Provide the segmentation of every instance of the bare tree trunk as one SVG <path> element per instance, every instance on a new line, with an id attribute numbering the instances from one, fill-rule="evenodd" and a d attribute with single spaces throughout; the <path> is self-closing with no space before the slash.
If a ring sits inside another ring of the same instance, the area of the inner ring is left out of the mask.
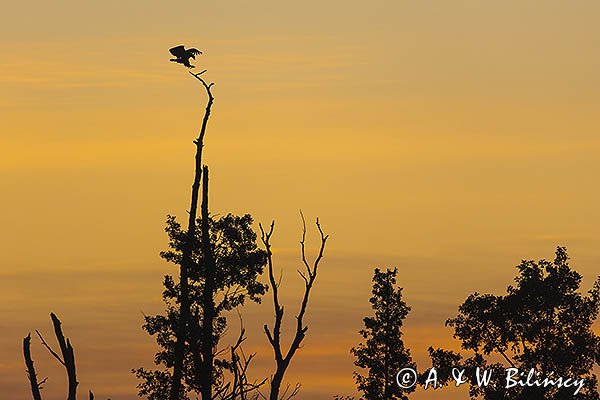
<path id="1" fill-rule="evenodd" d="M 76 367 L 74 354 L 74 350 L 69 339 L 65 337 L 62 331 L 61 322 L 55 314 L 51 313 L 50 315 L 52 320 L 55 334 L 61 351 L 62 357 L 55 352 L 46 342 L 40 332 L 36 330 L 36 332 L 43 344 L 47 349 L 66 369 L 68 382 L 68 395 L 67 400 L 76 400 L 76 393 L 78 384 L 76 376 Z"/>
<path id="2" fill-rule="evenodd" d="M 68 384 L 68 395 L 67 400 L 76 400 L 76 395 L 78 384 L 76 374 L 76 367 L 74 351 L 69 339 L 64 336 L 59 318 L 53 313 L 50 314 L 52 320 L 56 338 L 59 344 L 60 350 L 62 357 L 55 351 L 49 345 L 38 330 L 35 330 L 42 343 L 52 356 L 58 360 L 61 365 L 66 368 Z M 27 372 L 31 385 L 32 392 L 34 400 L 41 400 L 40 390 L 42 385 L 46 382 L 46 378 L 38 382 L 31 354 L 30 347 L 31 335 L 29 334 L 24 340 L 23 345 L 25 361 L 27 368 Z M 89 400 L 94 400 L 93 392 L 89 390 Z"/>
<path id="3" fill-rule="evenodd" d="M 281 393 L 281 387 L 285 373 L 293 357 L 300 346 L 309 327 L 304 325 L 303 319 L 307 309 L 310 294 L 316 278 L 319 264 L 323 257 L 326 243 L 328 236 L 324 234 L 317 217 L 316 224 L 321 237 L 321 243 L 319 253 L 312 266 L 307 262 L 305 249 L 306 225 L 304 217 L 301 212 L 303 231 L 301 242 L 301 259 L 306 271 L 297 270 L 305 283 L 305 289 L 299 312 L 296 318 L 296 328 L 293 340 L 284 356 L 281 347 L 281 329 L 284 313 L 284 308 L 279 301 L 279 285 L 274 274 L 270 239 L 274 229 L 273 221 L 267 233 L 260 224 L 261 239 L 266 248 L 268 264 L 269 279 L 272 290 L 275 315 L 275 320 L 272 333 L 267 324 L 263 325 L 265 333 L 273 349 L 276 363 L 276 371 L 271 378 L 269 400 L 289 399 L 298 393 L 300 386 L 298 385 L 288 394 L 289 386 Z"/>
<path id="4" fill-rule="evenodd" d="M 58 341 L 63 358 L 63 363 L 67 372 L 68 382 L 68 395 L 67 400 L 76 400 L 76 393 L 78 384 L 76 376 L 76 368 L 74 354 L 74 350 L 69 339 L 65 337 L 62 331 L 61 322 L 54 313 L 51 313 L 51 317 L 54 327 L 56 337 Z"/>
<path id="5" fill-rule="evenodd" d="M 202 302 L 202 308 L 203 312 L 202 325 L 203 332 L 202 337 L 202 348 L 201 348 L 203 368 L 200 377 L 202 400 L 212 400 L 213 373 L 214 351 L 214 342 L 213 338 L 215 310 L 214 296 L 215 294 L 215 265 L 210 237 L 210 233 L 208 203 L 209 199 L 208 194 L 208 187 L 209 179 L 208 166 L 203 166 L 203 178 L 201 214 L 201 224 L 202 252 L 205 270 L 205 278 Z"/>
<path id="6" fill-rule="evenodd" d="M 26 365 L 27 369 L 27 375 L 30 382 L 31 386 L 32 395 L 34 400 L 42 400 L 40 389 L 41 383 L 38 383 L 37 376 L 34 365 L 31 355 L 31 336 L 29 333 L 28 336 L 24 338 L 23 343 L 23 351 Z"/>
<path id="7" fill-rule="evenodd" d="M 186 340 L 190 315 L 189 282 L 189 270 L 192 264 L 192 256 L 196 227 L 196 220 L 199 192 L 202 173 L 202 157 L 203 143 L 209 117 L 214 98 L 211 92 L 212 83 L 208 84 L 197 74 L 191 74 L 195 77 L 202 83 L 208 94 L 208 99 L 200 132 L 198 137 L 194 142 L 196 146 L 195 163 L 195 174 L 192 189 L 188 223 L 186 244 L 183 250 L 182 261 L 180 267 L 180 299 L 179 297 L 180 309 L 178 327 L 176 334 L 176 342 L 174 354 L 174 363 L 169 400 L 178 400 L 182 389 L 183 367 Z"/>

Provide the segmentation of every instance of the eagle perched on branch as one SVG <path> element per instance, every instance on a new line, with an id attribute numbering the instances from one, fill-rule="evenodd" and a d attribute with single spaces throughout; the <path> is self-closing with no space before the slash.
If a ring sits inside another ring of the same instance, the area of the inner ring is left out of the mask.
<path id="1" fill-rule="evenodd" d="M 176 57 L 169 60 L 171 61 L 182 64 L 189 68 L 196 68 L 190 64 L 190 58 L 195 59 L 195 55 L 202 54 L 202 52 L 194 48 L 185 49 L 183 45 L 178 46 L 174 47 L 169 50 L 172 55 Z"/>

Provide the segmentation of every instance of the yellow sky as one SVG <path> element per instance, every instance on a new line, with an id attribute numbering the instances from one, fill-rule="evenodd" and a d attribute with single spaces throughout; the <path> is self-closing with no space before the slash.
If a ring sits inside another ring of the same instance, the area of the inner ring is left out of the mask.
<path id="1" fill-rule="evenodd" d="M 152 363 L 153 343 L 140 329 L 142 314 L 160 311 L 161 275 L 174 270 L 157 257 L 166 244 L 163 228 L 166 213 L 185 215 L 191 181 L 192 151 L 204 103 L 203 91 L 181 66 L 169 63 L 168 47 L 182 43 L 205 51 L 196 63 L 215 84 L 215 103 L 207 137 L 205 159 L 211 169 L 212 211 L 250 213 L 259 221 L 278 220 L 274 242 L 292 302 L 300 284 L 295 276 L 300 207 L 311 220 L 318 214 L 331 239 L 310 310 L 310 334 L 290 373 L 290 381 L 302 380 L 305 399 L 330 399 L 334 393 L 353 393 L 351 347 L 357 342 L 362 317 L 368 312 L 369 282 L 374 266 L 399 266 L 399 279 L 412 312 L 406 324 L 406 339 L 418 361 L 424 361 L 428 345 L 450 345 L 451 332 L 442 326 L 470 292 L 502 292 L 515 275 L 514 266 L 523 258 L 551 258 L 556 245 L 566 245 L 587 289 L 598 272 L 600 259 L 599 162 L 600 48 L 599 3 L 594 1 L 379 1 L 229 2 L 64 1 L 9 4 L 0 17 L 0 178 L 2 193 L 0 212 L 0 328 L 0 391 L 15 400 L 28 399 L 19 341 L 32 328 L 49 329 L 48 311 L 59 313 L 76 345 L 83 391 L 92 386 L 100 398 L 133 399 L 136 383 L 127 370 Z M 251 346 L 260 352 L 256 367 L 268 371 L 270 356 L 259 326 L 271 315 L 266 306 L 246 309 Z M 50 375 L 47 394 L 60 393 L 62 376 L 39 345 L 34 349 L 42 376 Z M 451 398 L 451 393 L 427 394 L 427 398 Z"/>

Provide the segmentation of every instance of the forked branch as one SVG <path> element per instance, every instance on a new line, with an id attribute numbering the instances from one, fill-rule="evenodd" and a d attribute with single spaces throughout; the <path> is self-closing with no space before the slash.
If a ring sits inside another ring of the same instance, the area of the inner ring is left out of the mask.
<path id="1" fill-rule="evenodd" d="M 68 395 L 67 400 L 76 400 L 76 393 L 78 384 L 76 376 L 76 369 L 74 351 L 69 339 L 64 336 L 62 329 L 61 322 L 55 314 L 51 313 L 50 315 L 53 323 L 55 335 L 59 344 L 60 349 L 62 356 L 62 358 L 48 345 L 39 331 L 36 331 L 42 343 L 47 349 L 66 369 L 68 381 Z"/>
<path id="2" fill-rule="evenodd" d="M 258 390 L 267 382 L 266 378 L 260 381 L 256 380 L 251 382 L 248 377 L 248 370 L 250 365 L 256 354 L 255 352 L 247 356 L 243 349 L 243 344 L 246 340 L 245 330 L 241 316 L 238 313 L 240 320 L 240 333 L 236 342 L 229 347 L 230 356 L 229 367 L 232 377 L 230 381 L 215 390 L 214 399 L 223 400 L 257 400 L 264 397 Z"/>
<path id="3" fill-rule="evenodd" d="M 276 369 L 271 381 L 269 400 L 288 400 L 299 392 L 299 384 L 289 393 L 289 385 L 280 396 L 282 382 L 286 371 L 295 353 L 299 349 L 308 329 L 304 323 L 304 319 L 308 306 L 310 295 L 316 279 L 320 263 L 323 258 L 327 240 L 329 236 L 324 234 L 318 218 L 316 223 L 320 236 L 320 246 L 318 254 L 313 262 L 309 263 L 306 254 L 306 223 L 303 213 L 300 211 L 303 227 L 301 242 L 301 258 L 305 271 L 297 270 L 304 282 L 304 290 L 299 311 L 296 317 L 296 327 L 293 339 L 288 349 L 284 352 L 281 345 L 281 330 L 284 313 L 284 309 L 279 300 L 279 290 L 280 284 L 275 279 L 272 256 L 271 238 L 274 230 L 274 221 L 267 232 L 260 223 L 261 239 L 265 247 L 267 255 L 269 282 L 272 289 L 275 319 L 272 331 L 266 323 L 264 330 L 270 344 L 273 349 L 276 363 Z"/>
<path id="4" fill-rule="evenodd" d="M 61 320 L 52 312 L 50 315 L 53 323 L 54 331 L 60 350 L 60 354 L 49 345 L 38 330 L 35 330 L 42 344 L 49 352 L 65 369 L 67 373 L 68 389 L 67 400 L 76 400 L 76 394 L 78 385 L 76 373 L 74 350 L 69 339 L 63 334 Z M 26 367 L 27 367 L 27 375 L 31 385 L 31 389 L 34 400 L 41 400 L 41 395 L 40 390 L 47 379 L 38 381 L 36 372 L 31 355 L 31 334 L 23 339 L 23 349 Z M 89 390 L 89 400 L 95 399 L 93 393 Z"/>

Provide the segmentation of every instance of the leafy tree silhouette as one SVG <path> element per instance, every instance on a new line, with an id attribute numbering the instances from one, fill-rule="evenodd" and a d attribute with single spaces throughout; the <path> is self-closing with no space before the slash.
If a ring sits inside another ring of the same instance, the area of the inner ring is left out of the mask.
<path id="1" fill-rule="evenodd" d="M 240 361 L 238 357 L 233 355 L 229 360 L 222 354 L 225 352 L 216 349 L 227 325 L 227 321 L 224 313 L 244 304 L 246 299 L 259 302 L 267 287 L 258 280 L 266 264 L 266 253 L 256 246 L 256 235 L 251 226 L 253 222 L 251 215 L 237 216 L 229 214 L 222 217 L 209 219 L 210 242 L 211 246 L 210 251 L 214 258 L 214 263 L 206 263 L 201 229 L 196 229 L 191 259 L 193 267 L 189 271 L 189 283 L 190 315 L 187 331 L 183 373 L 183 384 L 180 398 L 189 399 L 189 393 L 202 394 L 204 382 L 203 375 L 205 371 L 203 346 L 206 341 L 204 334 L 205 301 L 207 267 L 214 266 L 214 295 L 211 299 L 214 303 L 214 328 L 211 333 L 212 353 L 215 358 L 212 370 L 212 391 L 217 394 L 232 390 L 232 386 L 227 387 L 224 375 L 225 371 L 233 371 L 238 365 L 230 360 Z M 167 306 L 166 313 L 159 315 L 145 317 L 144 330 L 155 337 L 161 349 L 155 356 L 155 364 L 163 368 L 158 370 L 146 370 L 142 368 L 133 371 L 142 382 L 138 386 L 140 395 L 145 396 L 152 400 L 163 400 L 168 397 L 172 375 L 169 369 L 173 365 L 180 311 L 177 302 L 180 292 L 180 286 L 170 275 L 165 276 L 163 298 Z M 166 230 L 170 239 L 169 245 L 170 249 L 161 253 L 162 258 L 177 265 L 181 264 L 183 257 L 183 249 L 187 243 L 187 234 L 173 216 L 168 216 Z M 241 336 L 233 350 L 237 350 L 243 341 L 243 332 Z M 203 221 L 198 219 L 197 226 L 202 226 Z"/>
<path id="2" fill-rule="evenodd" d="M 145 317 L 144 329 L 155 338 L 161 349 L 155 356 L 155 364 L 161 368 L 154 370 L 137 369 L 132 372 L 142 381 L 138 384 L 139 394 L 153 400 L 176 400 L 187 399 L 190 393 L 200 394 L 203 400 L 244 398 L 264 382 L 249 383 L 245 374 L 253 355 L 247 358 L 240 347 L 246 336 L 243 328 L 237 343 L 230 347 L 230 360 L 221 356 L 226 349 L 217 349 L 227 325 L 226 312 L 244 304 L 246 298 L 258 302 L 268 287 L 258 281 L 266 263 L 266 253 L 256 246 L 256 234 L 251 230 L 252 219 L 250 215 L 236 216 L 229 214 L 220 218 L 213 218 L 208 212 L 208 167 L 202 165 L 204 141 L 214 99 L 212 92 L 213 83 L 207 83 L 201 76 L 206 70 L 191 75 L 201 83 L 208 97 L 200 131 L 194 142 L 196 148 L 193 180 L 187 228 L 183 228 L 173 216 L 168 217 L 166 230 L 170 238 L 169 250 L 160 254 L 164 259 L 179 266 L 179 282 L 169 275 L 165 276 L 163 298 L 167 306 L 165 314 Z M 197 217 L 200 195 L 202 188 L 201 217 Z M 229 382 L 224 376 L 227 370 L 233 376 Z"/>
<path id="3" fill-rule="evenodd" d="M 363 318 L 365 328 L 359 331 L 365 341 L 352 349 L 351 353 L 356 357 L 355 365 L 368 370 L 366 375 L 355 372 L 355 380 L 358 388 L 366 400 L 380 400 L 407 399 L 406 393 L 411 393 L 414 389 L 402 389 L 396 382 L 396 375 L 402 368 L 416 368 L 408 348 L 403 344 L 401 327 L 411 308 L 402 299 L 402 288 L 396 288 L 396 281 L 397 269 L 383 271 L 374 269 L 372 296 L 370 300 L 375 316 Z"/>
<path id="4" fill-rule="evenodd" d="M 567 250 L 563 247 L 557 247 L 555 261 L 523 261 L 517 267 L 519 272 L 515 286 L 508 286 L 506 295 L 472 293 L 459 308 L 459 315 L 447 321 L 447 325 L 454 328 L 454 337 L 460 340 L 463 349 L 475 352 L 471 357 L 464 358 L 461 354 L 441 349 L 429 349 L 433 366 L 438 369 L 439 379 L 446 383 L 451 380 L 449 372 L 453 366 L 466 368 L 465 378 L 469 379 L 469 391 L 472 398 L 478 397 L 488 400 L 560 400 L 573 398 L 573 388 L 541 387 L 518 387 L 507 388 L 503 385 L 478 387 L 474 377 L 476 368 L 489 368 L 494 376 L 505 376 L 504 368 L 511 367 L 527 372 L 532 368 L 543 374 L 553 373 L 553 378 L 562 377 L 585 379 L 585 388 L 577 395 L 577 399 L 588 400 L 598 399 L 597 380 L 592 368 L 600 363 L 600 337 L 593 332 L 592 326 L 598 315 L 600 303 L 600 276 L 586 297 L 579 292 L 582 276 L 569 267 Z M 505 363 L 491 362 L 494 355 L 503 359 Z"/>

